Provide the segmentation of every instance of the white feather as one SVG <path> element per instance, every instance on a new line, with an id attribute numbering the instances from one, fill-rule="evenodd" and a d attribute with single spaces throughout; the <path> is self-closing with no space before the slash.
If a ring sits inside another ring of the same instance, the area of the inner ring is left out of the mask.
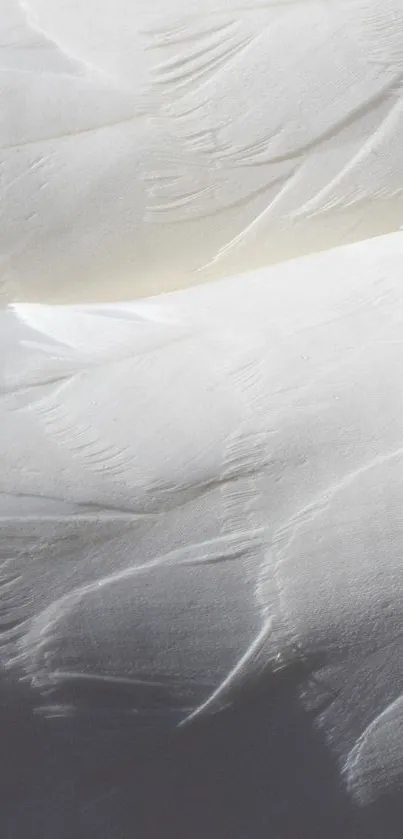
<path id="1" fill-rule="evenodd" d="M 24 0 L 19 11 L 16 2 L 1 0 L 5 46 L 0 49 L 2 101 L 1 151 L 5 207 L 0 238 L 0 282 L 4 299 L 67 301 L 132 298 L 209 279 L 399 228 L 402 222 L 402 168 L 401 161 L 403 52 L 401 0 L 352 0 L 238 3 L 234 0 L 194 0 L 184 5 L 173 0 L 117 0 L 113 3 L 94 0 Z M 10 36 L 11 15 L 19 16 Z"/>
<path id="2" fill-rule="evenodd" d="M 142 720 L 162 704 L 168 726 L 221 707 L 254 680 L 285 667 L 298 683 L 301 661 L 308 673 L 299 684 L 301 703 L 315 714 L 325 740 L 340 761 L 354 797 L 364 802 L 372 798 L 380 767 L 371 760 L 372 730 L 378 741 L 390 730 L 375 722 L 385 707 L 397 702 L 403 690 L 400 662 L 402 603 L 400 564 L 402 537 L 401 498 L 403 483 L 401 370 L 403 365 L 402 234 L 396 234 L 134 304 L 60 307 L 20 304 L 3 316 L 3 376 L 0 499 L 3 556 L 0 655 L 5 668 L 29 680 L 41 713 L 76 718 L 88 711 L 79 691 L 91 685 L 94 703 L 103 690 L 123 691 Z M 383 782 L 389 789 L 398 776 L 397 743 Z M 377 748 L 385 761 L 387 743 Z"/>
<path id="3" fill-rule="evenodd" d="M 3 208 L 0 236 L 0 296 L 15 305 L 0 313 L 0 659 L 2 680 L 27 684 L 34 709 L 44 718 L 79 721 L 91 720 L 94 740 L 119 729 L 131 745 L 133 736 L 150 736 L 221 708 L 255 680 L 286 670 L 303 709 L 312 714 L 355 802 L 365 806 L 401 784 L 402 486 L 403 482 L 401 373 L 403 358 L 402 222 L 403 16 L 400 0 L 259 0 L 246 4 L 231 0 L 102 0 L 0 0 L 0 144 Z M 217 283 L 151 298 L 151 294 L 219 278 Z M 328 249 L 358 239 L 360 244 Z"/>

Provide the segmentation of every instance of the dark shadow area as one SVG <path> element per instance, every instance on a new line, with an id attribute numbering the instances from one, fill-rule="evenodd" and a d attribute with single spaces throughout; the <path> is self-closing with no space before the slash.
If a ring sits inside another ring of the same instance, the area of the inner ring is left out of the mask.
<path id="1" fill-rule="evenodd" d="M 92 738 L 79 733 L 65 720 L 46 720 L 33 716 L 22 695 L 4 703 L 0 730 L 2 746 L 0 835 L 6 839 L 400 839 L 403 811 L 401 801 L 380 804 L 370 812 L 357 811 L 340 785 L 337 769 L 315 728 L 313 719 L 301 709 L 289 679 L 283 676 L 277 683 L 253 689 L 234 707 L 181 730 L 152 753 L 123 739 L 112 730 L 104 733 L 99 749 L 91 753 Z"/>

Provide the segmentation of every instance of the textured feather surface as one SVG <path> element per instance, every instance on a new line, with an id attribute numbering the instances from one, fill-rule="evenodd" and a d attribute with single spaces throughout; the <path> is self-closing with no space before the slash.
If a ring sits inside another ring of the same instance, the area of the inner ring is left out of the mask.
<path id="1" fill-rule="evenodd" d="M 400 0 L 352 0 L 238 3 L 234 0 L 193 0 L 184 6 L 176 0 L 103 2 L 70 0 L 1 0 L 0 82 L 2 102 L 1 149 L 4 207 L 0 241 L 0 282 L 4 299 L 69 301 L 132 298 L 236 272 L 315 250 L 398 229 L 402 222 L 402 167 L 401 162 L 403 51 L 403 20 Z"/>
<path id="2" fill-rule="evenodd" d="M 8 677 L 25 679 L 45 720 L 85 720 L 89 709 L 99 732 L 116 729 L 152 738 L 144 721 L 151 719 L 153 736 L 187 721 L 228 704 L 252 682 L 286 671 L 294 682 L 302 708 L 313 715 L 354 800 L 363 805 L 400 784 L 401 738 L 391 733 L 400 730 L 402 593 L 401 578 L 403 458 L 402 437 L 403 292 L 401 282 L 403 235 L 395 234 L 208 285 L 129 304 L 59 307 L 24 304 L 2 315 L 2 361 L 0 506 L 2 535 L 1 660 Z"/>

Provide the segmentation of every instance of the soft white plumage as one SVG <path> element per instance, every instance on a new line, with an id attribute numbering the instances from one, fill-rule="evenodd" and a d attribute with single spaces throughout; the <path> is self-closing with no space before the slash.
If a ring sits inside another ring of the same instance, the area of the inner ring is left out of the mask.
<path id="1" fill-rule="evenodd" d="M 46 716 L 77 719 L 89 712 L 79 690 L 93 690 L 95 699 L 105 689 L 129 693 L 131 713 L 114 710 L 114 725 L 128 730 L 134 749 L 138 735 L 153 743 L 160 730 L 223 707 L 252 681 L 285 670 L 291 673 L 307 711 L 314 708 L 326 744 L 333 752 L 353 797 L 365 804 L 399 782 L 400 735 L 393 729 L 393 751 L 384 713 L 396 720 L 403 684 L 400 667 L 402 495 L 402 284 L 403 236 L 396 234 L 209 285 L 135 303 L 82 307 L 16 306 L 4 339 L 7 348 L 1 407 L 1 494 L 4 565 L 2 662 L 8 671 L 30 681 L 37 708 Z M 111 719 L 96 718 L 99 738 Z M 297 671 L 302 662 L 307 670 L 301 682 Z"/>
<path id="2" fill-rule="evenodd" d="M 14 762 L 0 761 L 0 834 L 8 839 L 258 839 L 400 839 L 402 816 L 402 420 L 403 304 L 402 163 L 403 12 L 399 0 L 291 0 L 238 3 L 233 0 L 113 0 L 0 0 L 1 163 L 3 208 L 0 236 L 0 296 L 12 306 L 0 312 L 0 740 Z M 376 234 L 376 238 L 329 250 Z"/>
<path id="3" fill-rule="evenodd" d="M 233 0 L 179 2 L 175 0 L 121 0 L 110 2 L 71 0 L 23 0 L 20 11 L 13 0 L 2 0 L 1 9 L 6 25 L 0 56 L 3 112 L 1 137 L 4 208 L 0 244 L 2 257 L 0 280 L 5 299 L 75 300 L 131 298 L 181 286 L 399 228 L 402 222 L 402 95 L 403 61 L 402 10 L 400 0 L 352 0 L 238 3 Z"/>

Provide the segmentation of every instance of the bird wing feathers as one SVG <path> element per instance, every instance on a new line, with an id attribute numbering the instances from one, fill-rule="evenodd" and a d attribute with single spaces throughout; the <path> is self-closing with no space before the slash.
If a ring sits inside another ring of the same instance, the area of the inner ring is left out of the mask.
<path id="1" fill-rule="evenodd" d="M 65 307 L 19 305 L 9 315 L 7 347 L 18 346 L 3 362 L 1 507 L 3 532 L 2 661 L 8 672 L 25 674 L 43 714 L 78 721 L 96 706 L 100 726 L 116 725 L 144 735 L 144 719 L 157 720 L 167 728 L 233 701 L 253 680 L 274 678 L 279 669 L 291 673 L 303 707 L 313 712 L 328 744 L 337 756 L 355 796 L 369 796 L 368 766 L 372 737 L 385 737 L 389 728 L 376 718 L 400 699 L 401 685 L 399 645 L 401 621 L 400 577 L 402 460 L 401 439 L 401 234 L 394 235 L 205 286 L 131 304 Z"/>
<path id="2" fill-rule="evenodd" d="M 401 221 L 401 159 L 403 44 L 399 0 L 380 4 L 372 0 L 240 4 L 235 2 L 176 4 L 162 0 L 151 7 L 148 2 L 87 3 L 28 0 L 21 5 L 26 17 L 11 46 L 4 50 L 3 95 L 3 169 L 8 196 L 2 231 L 2 284 L 6 299 L 75 300 L 106 299 L 131 298 L 237 272 L 288 257 L 399 228 Z M 38 66 L 37 51 L 22 46 L 33 37 L 48 59 Z"/>

